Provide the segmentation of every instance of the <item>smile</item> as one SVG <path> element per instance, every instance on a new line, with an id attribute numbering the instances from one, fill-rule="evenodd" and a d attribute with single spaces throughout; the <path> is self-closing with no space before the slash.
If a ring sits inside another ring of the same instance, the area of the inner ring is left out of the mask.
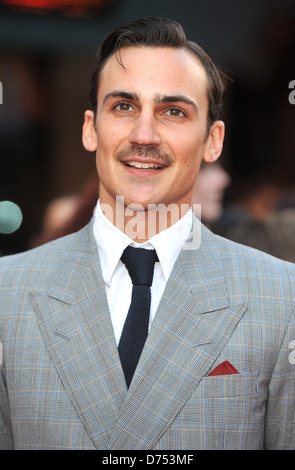
<path id="1" fill-rule="evenodd" d="M 132 167 L 140 169 L 148 169 L 146 170 L 153 169 L 160 169 L 164 168 L 164 165 L 160 165 L 155 163 L 149 162 L 142 162 L 134 161 L 131 161 L 127 162 L 122 162 L 127 166 Z"/>

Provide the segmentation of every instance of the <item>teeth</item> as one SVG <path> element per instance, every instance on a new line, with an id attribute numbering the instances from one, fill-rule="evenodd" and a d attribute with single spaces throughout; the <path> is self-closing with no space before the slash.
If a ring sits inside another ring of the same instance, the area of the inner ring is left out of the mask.
<path id="1" fill-rule="evenodd" d="M 130 166 L 142 169 L 157 168 L 162 168 L 163 166 L 153 163 L 148 163 L 133 161 L 129 162 L 128 161 L 127 165 Z"/>

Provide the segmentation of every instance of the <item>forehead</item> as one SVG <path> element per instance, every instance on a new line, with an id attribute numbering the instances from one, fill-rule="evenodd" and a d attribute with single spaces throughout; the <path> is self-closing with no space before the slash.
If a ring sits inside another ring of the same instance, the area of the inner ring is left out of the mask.
<path id="1" fill-rule="evenodd" d="M 192 97 L 199 100 L 202 98 L 207 101 L 207 93 L 208 83 L 206 71 L 197 57 L 191 52 L 184 48 L 158 47 L 136 46 L 134 47 L 124 47 L 111 56 L 102 69 L 99 82 L 98 98 L 101 98 L 113 88 L 126 88 L 130 90 L 142 92 L 146 94 L 155 93 L 169 94 L 174 93 L 186 93 Z"/>

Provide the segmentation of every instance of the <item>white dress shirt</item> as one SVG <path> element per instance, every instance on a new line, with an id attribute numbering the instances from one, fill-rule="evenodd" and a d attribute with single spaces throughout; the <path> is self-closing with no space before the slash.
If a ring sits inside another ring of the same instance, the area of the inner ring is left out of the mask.
<path id="1" fill-rule="evenodd" d="M 129 245 L 149 249 L 155 249 L 159 259 L 155 264 L 153 282 L 151 288 L 151 300 L 150 325 L 154 318 L 161 298 L 172 269 L 181 250 L 190 233 L 192 224 L 192 211 L 190 210 L 178 221 L 170 227 L 154 236 L 148 241 L 141 243 L 136 243 L 108 220 L 101 210 L 99 200 L 94 212 L 94 222 L 93 231 L 100 258 L 102 273 L 105 284 L 108 303 L 115 336 L 118 345 L 131 300 L 132 286 L 131 278 L 125 266 L 120 259 L 125 248 Z"/>

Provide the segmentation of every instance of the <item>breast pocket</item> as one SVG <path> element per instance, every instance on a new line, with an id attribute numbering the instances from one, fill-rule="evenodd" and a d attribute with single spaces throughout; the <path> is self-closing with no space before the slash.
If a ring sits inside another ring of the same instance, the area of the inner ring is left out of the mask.
<path id="1" fill-rule="evenodd" d="M 261 449 L 263 445 L 263 436 L 265 405 L 265 394 L 259 382 L 259 372 L 231 375 L 204 377 L 198 385 L 182 409 L 170 433 L 170 439 L 173 434 L 177 435 L 177 428 L 180 424 L 181 434 L 191 447 L 186 448 L 211 450 L 234 449 Z"/>
<path id="2" fill-rule="evenodd" d="M 203 378 L 200 385 L 201 389 L 201 394 L 208 400 L 216 398 L 237 397 L 243 397 L 255 395 L 258 393 L 258 372 L 254 373 L 248 373 L 207 377 Z"/>
<path id="3" fill-rule="evenodd" d="M 209 447 L 220 449 L 262 449 L 263 437 L 264 409 L 263 401 L 259 395 L 259 374 L 257 373 L 243 373 L 235 375 L 231 375 L 208 377 L 204 377 L 200 385 L 200 395 L 204 420 L 206 441 Z"/>

